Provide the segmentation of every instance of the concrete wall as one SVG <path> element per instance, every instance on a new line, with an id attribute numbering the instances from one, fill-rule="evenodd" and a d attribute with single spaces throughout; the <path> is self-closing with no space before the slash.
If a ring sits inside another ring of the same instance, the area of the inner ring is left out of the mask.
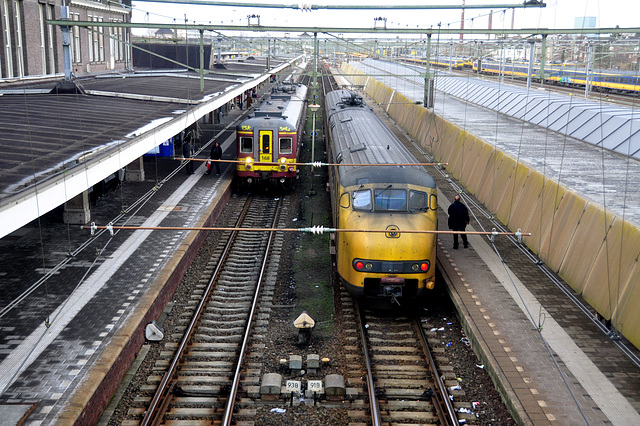
<path id="1" fill-rule="evenodd" d="M 506 225 L 513 231 L 520 230 L 534 234 L 524 238 L 524 243 L 543 260 L 548 267 L 560 275 L 564 280 L 633 344 L 640 349 L 640 282 L 640 229 L 603 209 L 511 157 L 501 152 L 469 132 L 443 119 L 372 78 L 363 76 L 350 77 L 355 84 L 364 85 L 366 93 L 379 103 L 389 104 L 388 113 L 409 135 L 440 162 L 448 162 L 447 171 L 457 179 Z M 343 62 L 342 69 L 346 74 L 363 74 L 349 64 Z"/>

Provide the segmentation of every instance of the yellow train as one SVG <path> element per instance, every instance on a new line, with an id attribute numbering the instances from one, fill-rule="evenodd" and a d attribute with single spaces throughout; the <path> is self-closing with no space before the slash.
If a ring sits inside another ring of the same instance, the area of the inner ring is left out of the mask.
<path id="1" fill-rule="evenodd" d="M 637 73 L 613 70 L 593 70 L 587 75 L 586 70 L 575 65 L 559 65 L 547 64 L 544 69 L 544 78 L 546 82 L 562 86 L 584 89 L 588 81 L 593 90 L 605 92 L 627 94 L 640 92 L 640 77 Z M 473 63 L 473 71 L 479 73 L 512 76 L 520 78 L 528 78 L 528 63 L 516 62 L 500 63 L 491 59 L 485 59 Z M 541 69 L 539 63 L 532 65 L 532 73 L 534 80 L 540 81 Z"/>
<path id="2" fill-rule="evenodd" d="M 339 229 L 354 231 L 337 231 L 335 238 L 338 274 L 342 283 L 355 298 L 362 299 L 370 306 L 382 308 L 398 306 L 421 299 L 435 284 L 436 234 L 402 232 L 412 230 L 437 230 L 437 191 L 434 179 L 422 166 L 389 166 L 384 164 L 418 163 L 404 146 L 371 110 L 356 93 L 338 89 L 327 94 L 325 119 L 329 137 L 328 152 L 333 163 L 345 165 L 332 166 L 330 172 L 332 209 L 334 226 Z M 385 232 L 355 232 L 380 230 Z"/>

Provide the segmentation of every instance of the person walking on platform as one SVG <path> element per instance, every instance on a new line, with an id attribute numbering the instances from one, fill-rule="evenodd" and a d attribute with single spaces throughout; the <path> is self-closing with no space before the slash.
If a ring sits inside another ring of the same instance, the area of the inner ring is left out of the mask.
<path id="1" fill-rule="evenodd" d="M 216 141 L 211 150 L 210 155 L 210 159 L 215 160 L 220 160 L 222 156 L 223 152 L 221 147 L 220 146 L 219 142 Z M 220 175 L 220 163 L 216 161 L 212 161 L 213 165 L 211 166 L 215 165 L 216 171 L 216 175 Z M 210 174 L 212 169 L 211 167 L 206 173 L 206 174 Z"/>
<path id="2" fill-rule="evenodd" d="M 449 216 L 448 223 L 449 228 L 454 231 L 465 231 L 466 226 L 470 223 L 469 213 L 467 207 L 462 203 L 459 195 L 456 195 L 453 203 L 449 206 L 448 211 Z M 468 248 L 468 240 L 466 234 L 464 232 L 460 233 L 463 242 L 464 248 Z M 454 240 L 453 249 L 458 249 L 458 233 L 454 233 Z"/>
<path id="3" fill-rule="evenodd" d="M 187 162 L 186 169 L 187 174 L 194 174 L 194 167 L 193 162 L 189 160 L 193 155 L 193 147 L 191 142 L 192 136 L 190 132 L 185 138 L 183 144 L 182 150 L 183 152 L 183 156 Z"/>

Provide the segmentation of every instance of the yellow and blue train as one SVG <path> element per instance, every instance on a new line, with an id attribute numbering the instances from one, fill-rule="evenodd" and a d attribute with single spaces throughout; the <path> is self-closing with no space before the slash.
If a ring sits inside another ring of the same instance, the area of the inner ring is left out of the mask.
<path id="1" fill-rule="evenodd" d="M 505 62 L 501 65 L 499 61 L 491 58 L 484 58 L 480 60 L 466 57 L 453 57 L 440 55 L 432 57 L 429 62 L 431 66 L 456 70 L 471 69 L 477 73 L 496 75 L 502 74 L 509 77 L 522 78 L 528 78 L 528 62 Z M 629 72 L 614 70 L 594 70 L 589 73 L 589 83 L 593 90 L 612 93 L 633 94 L 640 93 L 640 75 L 636 72 Z M 587 74 L 586 69 L 575 64 L 547 64 L 544 69 L 544 81 L 550 84 L 584 89 L 587 83 Z M 540 63 L 532 65 L 532 73 L 534 81 L 540 81 L 541 70 Z M 408 57 L 404 61 L 424 66 L 425 60 L 413 57 Z"/>
<path id="2" fill-rule="evenodd" d="M 329 138 L 328 155 L 335 165 L 330 167 L 330 185 L 334 226 L 339 229 L 335 236 L 338 275 L 342 283 L 355 298 L 362 299 L 369 305 L 380 308 L 389 308 L 418 300 L 435 286 L 436 234 L 404 232 L 437 229 L 437 191 L 434 179 L 422 166 L 396 165 L 418 163 L 398 139 L 363 101 L 361 97 L 351 91 L 337 90 L 328 93 L 325 98 L 325 124 Z M 384 232 L 365 232 L 379 229 Z"/>
<path id="3" fill-rule="evenodd" d="M 640 93 L 640 76 L 636 73 L 613 70 L 592 70 L 587 77 L 587 70 L 576 65 L 561 65 L 549 64 L 544 67 L 544 81 L 553 84 L 569 87 L 585 88 L 588 77 L 590 86 L 595 90 L 614 93 Z M 478 73 L 511 76 L 518 78 L 528 78 L 528 63 L 520 62 L 509 62 L 501 64 L 497 61 L 489 59 L 473 62 L 473 70 Z M 532 65 L 532 76 L 536 81 L 540 81 L 541 70 L 540 63 Z"/>
<path id="4" fill-rule="evenodd" d="M 438 55 L 430 58 L 430 65 L 433 66 L 443 68 L 449 68 L 450 66 L 454 70 L 458 70 L 469 69 L 473 67 L 473 62 L 470 58 L 466 57 L 454 57 Z M 412 57 L 406 57 L 406 62 L 420 65 L 424 66 L 426 60 L 424 59 Z"/>

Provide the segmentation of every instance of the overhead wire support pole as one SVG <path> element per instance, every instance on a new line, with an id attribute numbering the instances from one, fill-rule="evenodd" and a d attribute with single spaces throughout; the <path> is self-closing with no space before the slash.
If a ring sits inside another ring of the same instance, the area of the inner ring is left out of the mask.
<path id="1" fill-rule="evenodd" d="M 200 76 L 200 93 L 203 94 L 204 92 L 204 34 L 204 30 L 200 28 L 199 32 L 200 40 L 200 68 L 199 72 Z"/>
<path id="2" fill-rule="evenodd" d="M 425 79 L 424 100 L 424 104 L 425 108 L 431 108 L 434 104 L 433 99 L 433 95 L 431 73 L 430 67 L 431 49 L 431 34 L 427 34 L 427 44 L 425 52 Z"/>
<path id="3" fill-rule="evenodd" d="M 71 81 L 72 60 L 71 55 L 70 28 L 70 27 L 67 25 L 61 27 L 62 34 L 63 56 L 64 69 L 65 81 Z M 69 6 L 63 5 L 61 8 L 61 18 L 65 19 L 69 19 Z"/>
<path id="4" fill-rule="evenodd" d="M 530 50 L 528 67 L 527 78 L 527 83 L 526 85 L 528 91 L 531 88 L 532 76 L 533 69 L 534 55 L 535 41 L 529 41 L 530 45 Z"/>
<path id="5" fill-rule="evenodd" d="M 587 67 L 586 71 L 585 92 L 585 98 L 589 98 L 590 89 L 591 81 L 591 71 L 593 59 L 593 44 L 590 42 L 588 42 L 588 46 Z"/>
<path id="6" fill-rule="evenodd" d="M 314 105 L 316 103 L 317 93 L 317 69 L 318 47 L 318 43 L 317 32 L 314 32 L 314 50 L 313 73 L 313 86 L 312 91 L 313 101 Z M 313 152 L 312 155 L 313 157 Z"/>
<path id="7" fill-rule="evenodd" d="M 540 81 L 542 87 L 544 85 L 545 77 L 545 66 L 547 58 L 547 35 L 543 33 L 542 38 L 541 48 L 540 61 Z"/>

